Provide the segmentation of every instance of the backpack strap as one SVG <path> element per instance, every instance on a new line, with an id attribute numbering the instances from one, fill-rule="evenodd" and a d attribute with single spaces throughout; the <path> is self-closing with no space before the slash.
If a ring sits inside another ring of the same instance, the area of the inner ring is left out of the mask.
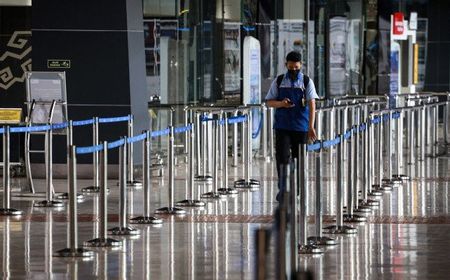
<path id="1" fill-rule="evenodd" d="M 310 79 L 307 75 L 303 75 L 303 82 L 305 90 L 307 89 L 309 82 Z"/>
<path id="2" fill-rule="evenodd" d="M 277 87 L 278 88 L 280 88 L 282 81 L 284 77 L 284 74 L 278 76 L 276 81 Z"/>

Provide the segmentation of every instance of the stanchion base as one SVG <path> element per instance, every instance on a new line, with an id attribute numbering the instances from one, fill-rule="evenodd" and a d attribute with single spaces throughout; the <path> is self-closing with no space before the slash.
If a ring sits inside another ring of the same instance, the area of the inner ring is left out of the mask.
<path id="1" fill-rule="evenodd" d="M 204 199 L 224 199 L 228 196 L 227 195 L 217 192 L 209 192 L 202 194 L 200 197 Z"/>
<path id="2" fill-rule="evenodd" d="M 346 225 L 341 226 L 333 225 L 334 226 L 330 226 L 323 229 L 325 233 L 334 234 L 355 234 L 357 233 L 357 229 L 349 226 L 344 226 Z"/>
<path id="3" fill-rule="evenodd" d="M 207 204 L 205 202 L 198 200 L 186 199 L 181 201 L 180 201 L 176 203 L 176 206 L 189 207 L 203 207 Z"/>
<path id="4" fill-rule="evenodd" d="M 246 189 L 255 190 L 260 188 L 260 183 L 259 181 L 254 179 L 249 179 L 251 180 L 247 181 L 245 179 L 241 179 L 237 181 L 235 181 L 234 186 L 237 189 Z"/>
<path id="5" fill-rule="evenodd" d="M 69 248 L 66 248 L 55 252 L 53 255 L 55 257 L 70 257 L 81 258 L 91 258 L 94 256 L 94 252 L 83 248 L 77 248 L 73 249 Z"/>
<path id="6" fill-rule="evenodd" d="M 236 189 L 232 188 L 220 188 L 219 187 L 218 192 L 225 195 L 233 195 L 238 193 L 238 191 Z"/>
<path id="7" fill-rule="evenodd" d="M 364 207 L 371 208 L 378 208 L 380 206 L 380 202 L 381 201 L 377 200 L 368 199 L 365 201 L 361 199 L 359 201 L 359 206 L 360 208 Z"/>
<path id="8" fill-rule="evenodd" d="M 198 182 L 212 183 L 213 179 L 213 177 L 212 176 L 204 175 L 197 175 L 199 176 L 195 176 L 194 180 Z"/>
<path id="9" fill-rule="evenodd" d="M 113 235 L 138 235 L 140 234 L 140 230 L 129 227 L 116 227 L 108 230 L 108 234 Z"/>
<path id="10" fill-rule="evenodd" d="M 140 181 L 135 180 L 131 181 L 127 181 L 127 187 L 134 188 L 138 189 L 143 187 L 143 183 Z"/>
<path id="11" fill-rule="evenodd" d="M 110 238 L 97 238 L 87 241 L 84 242 L 83 246 L 88 247 L 118 247 L 122 245 L 122 241 Z"/>
<path id="12" fill-rule="evenodd" d="M 310 245 L 321 246 L 333 246 L 337 245 L 337 244 L 336 240 L 328 237 L 318 236 L 314 236 L 312 237 L 308 237 L 308 239 L 307 240 Z"/>
<path id="13" fill-rule="evenodd" d="M 100 187 L 96 186 L 90 186 L 88 187 L 82 188 L 81 192 L 82 191 L 84 193 L 99 193 L 100 191 Z"/>
<path id="14" fill-rule="evenodd" d="M 159 218 L 155 217 L 152 217 L 141 216 L 137 217 L 130 219 L 130 223 L 135 224 L 156 224 L 158 225 L 163 223 L 163 220 Z"/>
<path id="15" fill-rule="evenodd" d="M 70 199 L 69 198 L 69 194 L 66 192 L 67 193 L 63 193 L 60 195 L 56 196 L 57 199 L 66 200 Z M 76 198 L 77 198 L 78 201 L 80 201 L 84 199 L 84 196 L 82 194 L 78 193 Z"/>
<path id="16" fill-rule="evenodd" d="M 0 208 L 0 216 L 17 216 L 22 215 L 23 212 L 20 210 L 15 209 L 11 208 Z"/>
<path id="17" fill-rule="evenodd" d="M 298 253 L 301 254 L 323 254 L 324 252 L 325 251 L 321 248 L 314 245 L 309 244 L 307 245 L 299 245 L 298 248 Z"/>
<path id="18" fill-rule="evenodd" d="M 399 179 L 403 181 L 411 180 L 409 179 L 411 178 L 407 175 L 400 174 L 396 174 L 392 176 L 394 179 Z"/>
<path id="19" fill-rule="evenodd" d="M 354 213 L 358 215 L 364 216 L 366 217 L 372 214 L 372 207 L 363 205 L 358 205 L 358 208 L 353 210 Z"/>
<path id="20" fill-rule="evenodd" d="M 186 213 L 186 211 L 184 209 L 175 207 L 164 207 L 159 209 L 158 209 L 154 212 L 157 214 L 162 214 L 179 215 L 185 215 Z"/>
<path id="21" fill-rule="evenodd" d="M 393 178 L 391 179 L 382 179 L 383 184 L 387 184 L 392 186 L 393 187 L 397 187 L 403 183 L 403 180 L 402 180 L 398 178 Z"/>
<path id="22" fill-rule="evenodd" d="M 345 214 L 343 216 L 343 221 L 349 223 L 363 223 L 367 222 L 367 218 L 366 217 L 354 214 L 353 215 Z"/>
<path id="23" fill-rule="evenodd" d="M 379 191 L 385 193 L 389 193 L 393 191 L 393 187 L 391 185 L 387 184 L 383 184 L 380 186 L 379 184 L 375 184 L 373 185 L 372 186 L 373 190 Z"/>
<path id="24" fill-rule="evenodd" d="M 43 201 L 36 202 L 32 205 L 35 207 L 49 207 L 58 208 L 62 208 L 64 207 L 64 203 L 59 201 L 49 201 L 45 200 Z"/>
<path id="25" fill-rule="evenodd" d="M 372 190 L 370 193 L 369 191 L 367 195 L 375 199 L 380 200 L 383 195 L 384 194 L 380 191 L 376 190 Z"/>

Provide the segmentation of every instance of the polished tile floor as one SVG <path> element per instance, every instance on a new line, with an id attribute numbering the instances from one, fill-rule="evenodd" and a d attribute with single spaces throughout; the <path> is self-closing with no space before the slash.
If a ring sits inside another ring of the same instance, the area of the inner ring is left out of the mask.
<path id="1" fill-rule="evenodd" d="M 273 163 L 267 163 L 256 159 L 253 164 L 253 177 L 262 181 L 261 188 L 256 191 L 242 191 L 236 195 L 220 201 L 209 201 L 203 209 L 189 210 L 185 217 L 162 217 L 164 221 L 161 226 L 134 226 L 141 230 L 141 234 L 132 238 L 120 238 L 124 244 L 118 249 L 95 249 L 94 257 L 88 260 L 54 257 L 53 252 L 67 247 L 67 208 L 56 210 L 32 207 L 33 199 L 13 197 L 12 207 L 23 210 L 24 214 L 20 217 L 0 217 L 0 235 L 1 269 L 3 279 L 220 279 L 255 279 L 255 229 L 262 227 L 271 228 L 274 222 L 272 215 L 276 205 L 276 174 Z M 442 156 L 407 166 L 406 173 L 413 175 L 411 181 L 383 195 L 381 207 L 370 216 L 368 224 L 356 225 L 358 233 L 352 236 L 334 236 L 339 244 L 318 256 L 299 255 L 300 268 L 312 271 L 315 279 L 450 279 L 450 213 L 449 208 L 450 194 L 450 157 Z M 99 232 L 99 195 L 88 195 L 78 206 L 78 239 L 80 243 L 93 238 Z M 335 205 L 335 177 L 329 164 L 324 164 L 323 177 L 325 223 L 332 223 Z M 153 178 L 151 188 L 151 209 L 167 206 L 167 178 Z M 115 180 L 109 180 L 111 192 L 108 197 L 109 228 L 118 225 L 118 188 Z M 142 209 L 142 189 L 135 189 L 128 192 L 128 206 L 129 216 L 141 215 Z M 180 164 L 176 169 L 175 192 L 176 201 L 183 199 L 187 185 L 185 164 Z M 267 267 L 269 279 L 275 279 L 275 244 L 272 239 Z M 314 175 L 311 171 L 309 191 L 310 195 L 309 212 L 313 214 Z M 242 168 L 230 168 L 230 183 L 242 175 Z M 196 183 L 194 190 L 196 196 L 208 190 L 210 186 Z M 56 192 L 66 191 L 66 181 L 54 180 Z M 24 179 L 13 179 L 13 191 L 19 191 Z M 36 180 L 37 190 L 44 190 L 45 180 Z M 78 189 L 90 185 L 90 181 L 78 180 Z M 310 216 L 309 233 L 313 234 L 314 222 Z"/>

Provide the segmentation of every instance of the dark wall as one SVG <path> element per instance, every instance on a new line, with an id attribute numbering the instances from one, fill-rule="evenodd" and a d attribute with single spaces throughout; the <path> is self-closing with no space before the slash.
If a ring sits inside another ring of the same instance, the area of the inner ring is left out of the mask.
<path id="1" fill-rule="evenodd" d="M 142 109 L 146 109 L 145 68 L 142 16 L 142 2 L 137 0 L 118 0 L 114 1 L 98 0 L 94 1 L 82 0 L 73 1 L 69 0 L 41 0 L 33 2 L 33 17 L 32 21 L 33 41 L 33 71 L 59 71 L 47 68 L 47 59 L 71 59 L 71 69 L 66 69 L 68 108 L 69 118 L 74 120 L 91 118 L 95 116 L 102 117 L 121 116 L 133 113 L 132 106 L 140 102 Z M 100 140 L 116 140 L 127 132 L 126 123 L 102 125 L 100 129 Z M 90 130 L 82 129 L 74 131 L 74 143 L 78 146 L 87 146 L 92 144 L 92 138 Z M 55 151 L 55 162 L 65 162 L 65 150 Z M 139 119 L 144 125 L 138 126 L 140 131 L 145 126 L 145 114 Z M 55 147 L 63 146 L 63 138 L 55 141 Z M 79 162 L 85 162 L 90 161 L 89 157 L 80 157 Z M 113 162 L 117 160 L 116 153 L 113 153 Z"/>
<path id="2" fill-rule="evenodd" d="M 429 21 L 428 30 L 428 37 L 427 60 L 425 82 L 425 86 L 424 90 L 429 91 L 450 91 L 450 24 L 450 1 L 442 0 L 430 0 L 428 3 L 428 16 Z"/>
<path id="3" fill-rule="evenodd" d="M 31 7 L 16 7 L 0 6 L 0 108 L 5 108 L 9 107 L 16 108 L 25 108 L 24 104 L 26 95 L 25 90 L 25 71 L 31 70 Z M 13 134 L 11 137 L 11 160 L 16 162 L 23 158 L 23 135 Z M 0 147 L 3 145 L 0 140 Z M 0 154 L 2 154 L 2 148 Z"/>

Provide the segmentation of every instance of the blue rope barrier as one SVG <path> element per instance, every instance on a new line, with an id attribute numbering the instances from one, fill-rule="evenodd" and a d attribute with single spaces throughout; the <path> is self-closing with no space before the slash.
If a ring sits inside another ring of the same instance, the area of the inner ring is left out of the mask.
<path id="1" fill-rule="evenodd" d="M 174 128 L 174 132 L 175 134 L 180 133 L 182 133 L 192 130 L 192 125 L 187 125 L 189 126 L 178 127 Z"/>
<path id="2" fill-rule="evenodd" d="M 331 140 L 325 141 L 323 143 L 322 147 L 324 148 L 328 148 L 336 145 L 340 143 L 340 137 L 336 137 L 336 138 Z"/>
<path id="3" fill-rule="evenodd" d="M 307 145 L 307 149 L 308 153 L 310 151 L 316 151 L 321 149 L 322 145 L 322 143 L 321 142 L 317 142 L 319 143 L 311 144 Z"/>
<path id="4" fill-rule="evenodd" d="M 142 134 L 127 138 L 127 143 L 132 143 L 141 141 L 146 139 L 147 135 L 146 133 L 142 133 Z"/>
<path id="5" fill-rule="evenodd" d="M 352 135 L 352 131 L 350 129 L 349 131 L 345 132 L 343 136 L 345 140 L 349 139 Z"/>
<path id="6" fill-rule="evenodd" d="M 4 128 L 0 128 L 0 134 L 3 134 L 4 132 Z"/>
<path id="7" fill-rule="evenodd" d="M 100 145 L 93 146 L 81 147 L 77 147 L 76 150 L 76 154 L 87 154 L 97 152 L 102 150 L 103 148 L 103 144 L 98 144 Z"/>
<path id="8" fill-rule="evenodd" d="M 152 131 L 151 133 L 151 137 L 155 138 L 153 137 L 155 137 L 167 135 L 170 133 L 170 129 L 166 129 L 164 130 L 156 131 Z"/>
<path id="9" fill-rule="evenodd" d="M 110 123 L 121 122 L 128 121 L 132 118 L 129 116 L 125 116 L 121 117 L 115 117 L 103 118 L 99 118 L 99 123 Z"/>
<path id="10" fill-rule="evenodd" d="M 366 129 L 366 124 L 364 123 L 360 125 L 359 126 L 359 132 L 365 131 Z"/>
<path id="11" fill-rule="evenodd" d="M 69 124 L 68 122 L 65 122 L 63 123 L 52 124 L 51 126 L 51 129 L 54 130 L 62 129 L 67 128 Z"/>
<path id="12" fill-rule="evenodd" d="M 246 116 L 240 116 L 238 117 L 232 117 L 228 119 L 228 124 L 232 124 L 244 122 L 248 119 L 247 118 Z"/>
<path id="13" fill-rule="evenodd" d="M 84 120 L 72 121 L 72 125 L 73 127 L 80 126 L 90 125 L 94 123 L 94 119 L 86 119 L 88 120 Z"/>
<path id="14" fill-rule="evenodd" d="M 21 127 L 11 127 L 10 130 L 11 133 L 16 133 L 33 132 L 39 132 L 46 131 L 51 129 L 51 125 L 42 125 L 40 126 Z"/>
<path id="15" fill-rule="evenodd" d="M 125 140 L 124 139 L 120 139 L 112 142 L 109 142 L 107 146 L 108 149 L 112 149 L 116 148 L 125 144 Z"/>

